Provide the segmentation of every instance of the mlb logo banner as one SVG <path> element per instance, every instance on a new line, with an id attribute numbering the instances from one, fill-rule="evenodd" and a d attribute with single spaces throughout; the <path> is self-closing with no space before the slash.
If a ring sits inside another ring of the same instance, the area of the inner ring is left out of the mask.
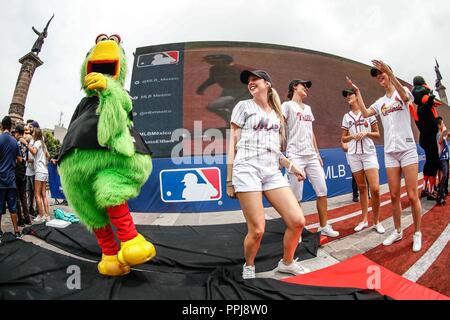
<path id="1" fill-rule="evenodd" d="M 160 173 L 160 188 L 162 201 L 170 203 L 179 202 L 217 201 L 221 199 L 221 174 L 219 168 L 214 167 L 212 168 L 175 169 L 173 170 L 162 170 Z"/>
<path id="2" fill-rule="evenodd" d="M 179 51 L 166 51 L 164 52 L 159 52 L 139 55 L 137 61 L 137 67 L 140 68 L 145 67 L 165 65 L 176 64 L 179 62 Z"/>

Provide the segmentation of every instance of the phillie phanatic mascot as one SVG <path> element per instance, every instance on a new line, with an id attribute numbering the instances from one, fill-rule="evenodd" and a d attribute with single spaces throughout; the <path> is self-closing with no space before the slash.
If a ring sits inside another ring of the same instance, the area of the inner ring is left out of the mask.
<path id="1" fill-rule="evenodd" d="M 88 53 L 81 70 L 81 82 L 86 95 L 76 108 L 60 151 L 58 162 L 61 181 L 66 198 L 77 214 L 84 225 L 95 234 L 102 251 L 102 258 L 98 265 L 98 270 L 102 275 L 113 276 L 120 276 L 130 272 L 130 267 L 141 264 L 153 258 L 156 253 L 154 246 L 137 232 L 126 200 L 136 197 L 152 171 L 151 152 L 139 134 L 134 130 L 132 120 L 132 104 L 129 94 L 123 89 L 126 73 L 126 61 L 124 51 L 120 44 L 121 40 L 118 35 L 108 36 L 103 34 L 96 37 L 96 44 Z M 111 224 L 116 228 L 116 235 L 120 243 L 120 248 L 115 239 Z"/>
<path id="2" fill-rule="evenodd" d="M 417 111 L 412 113 L 416 124 L 420 132 L 419 145 L 425 150 L 426 160 L 423 171 L 424 177 L 424 189 L 422 192 L 422 196 L 428 196 L 428 200 L 435 200 L 434 187 L 436 183 L 436 177 L 439 166 L 439 161 L 438 148 L 436 140 L 436 135 L 438 131 L 438 127 L 436 119 L 438 115 L 436 108 L 442 104 L 436 100 L 431 89 L 426 83 L 423 77 L 419 76 L 416 76 L 413 81 L 414 86 L 412 90 L 412 93 L 414 97 L 414 102 L 417 106 Z"/>

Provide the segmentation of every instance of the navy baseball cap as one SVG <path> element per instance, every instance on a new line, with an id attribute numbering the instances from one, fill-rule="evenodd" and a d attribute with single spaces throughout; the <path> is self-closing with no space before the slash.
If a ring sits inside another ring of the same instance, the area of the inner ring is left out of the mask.
<path id="1" fill-rule="evenodd" d="M 241 82 L 245 84 L 248 84 L 248 80 L 251 75 L 255 76 L 269 82 L 272 86 L 273 84 L 272 80 L 270 76 L 266 71 L 262 70 L 255 70 L 253 71 L 245 70 L 241 72 L 240 77 Z"/>
<path id="2" fill-rule="evenodd" d="M 32 126 L 36 128 L 40 128 L 39 123 L 37 121 L 33 121 L 31 124 Z"/>

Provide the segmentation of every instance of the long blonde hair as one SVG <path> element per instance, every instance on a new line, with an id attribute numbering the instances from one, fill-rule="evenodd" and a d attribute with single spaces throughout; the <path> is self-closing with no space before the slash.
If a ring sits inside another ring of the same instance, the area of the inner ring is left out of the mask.
<path id="1" fill-rule="evenodd" d="M 284 117 L 282 112 L 281 101 L 279 95 L 275 89 L 270 86 L 268 93 L 267 100 L 268 98 L 268 103 L 276 113 L 278 118 L 279 118 L 281 127 L 280 128 L 280 146 L 282 152 L 285 149 L 286 137 L 285 122 Z"/>

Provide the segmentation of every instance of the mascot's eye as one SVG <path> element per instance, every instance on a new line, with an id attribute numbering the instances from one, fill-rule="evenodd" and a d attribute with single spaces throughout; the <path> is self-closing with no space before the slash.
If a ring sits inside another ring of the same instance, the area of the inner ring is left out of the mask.
<path id="1" fill-rule="evenodd" d="M 105 34 L 101 34 L 97 36 L 96 39 L 96 44 L 100 42 L 101 41 L 107 40 L 108 38 L 109 37 Z"/>
<path id="2" fill-rule="evenodd" d="M 109 37 L 109 40 L 113 40 L 114 41 L 118 44 L 120 44 L 121 40 L 120 36 L 116 34 L 112 35 Z"/>

